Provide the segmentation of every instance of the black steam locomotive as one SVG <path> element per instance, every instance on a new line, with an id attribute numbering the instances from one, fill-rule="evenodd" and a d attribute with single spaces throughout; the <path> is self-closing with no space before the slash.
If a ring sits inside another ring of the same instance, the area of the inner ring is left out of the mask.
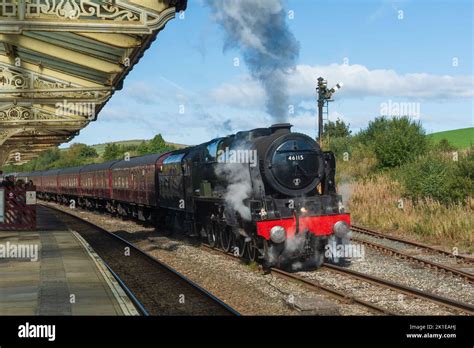
<path id="1" fill-rule="evenodd" d="M 317 267 L 322 264 L 329 238 L 345 238 L 350 230 L 350 215 L 344 212 L 341 198 L 335 191 L 335 158 L 333 152 L 323 152 L 315 141 L 306 135 L 292 132 L 290 124 L 277 124 L 267 128 L 259 128 L 216 139 L 200 145 L 172 152 L 61 170 L 27 173 L 19 176 L 35 182 L 40 198 L 67 203 L 73 200 L 81 206 L 96 210 L 105 210 L 113 214 L 153 221 L 160 229 L 166 228 L 205 238 L 211 246 L 218 247 L 250 260 L 262 259 L 267 266 L 302 268 Z"/>

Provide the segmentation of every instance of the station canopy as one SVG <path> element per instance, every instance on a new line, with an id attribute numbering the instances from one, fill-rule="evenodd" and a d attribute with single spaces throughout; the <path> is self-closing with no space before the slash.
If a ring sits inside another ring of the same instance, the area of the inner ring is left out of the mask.
<path id="1" fill-rule="evenodd" d="M 99 112 L 115 91 L 121 89 L 124 79 L 169 20 L 175 17 L 177 12 L 185 11 L 187 0 L 104 0 L 0 0 L 0 166 L 7 163 L 22 164 L 37 156 L 43 151 L 69 141 L 83 128 L 96 119 Z"/>

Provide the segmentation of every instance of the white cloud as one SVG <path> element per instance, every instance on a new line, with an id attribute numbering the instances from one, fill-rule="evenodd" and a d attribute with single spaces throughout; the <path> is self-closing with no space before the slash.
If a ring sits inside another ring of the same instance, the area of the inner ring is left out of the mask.
<path id="1" fill-rule="evenodd" d="M 255 81 L 249 77 L 245 77 L 236 83 L 225 83 L 215 89 L 211 90 L 209 94 L 212 101 L 225 104 L 231 106 L 241 108 L 251 108 L 265 105 L 265 91 L 257 81 Z"/>
<path id="2" fill-rule="evenodd" d="M 98 123 L 102 129 L 114 130 L 125 127 L 130 134 L 128 138 L 149 138 L 155 134 L 162 133 L 167 140 L 190 144 L 197 144 L 213 138 L 241 130 L 267 126 L 276 122 L 265 111 L 265 93 L 260 84 L 247 76 L 243 75 L 212 90 L 197 92 L 185 89 L 174 82 L 162 77 L 154 83 L 138 81 L 129 84 L 120 92 L 124 98 L 112 99 L 99 115 Z M 421 103 L 421 120 L 429 123 L 432 130 L 434 123 L 449 125 L 446 129 L 456 127 L 461 128 L 465 122 L 461 119 L 453 126 L 453 117 L 446 118 L 439 116 L 453 113 L 448 109 L 461 103 L 442 103 L 450 99 L 473 97 L 472 78 L 465 76 L 444 76 L 425 74 L 399 74 L 392 70 L 371 70 L 361 65 L 341 65 L 333 64 L 325 66 L 300 65 L 293 74 L 288 75 L 288 83 L 291 94 L 290 102 L 295 106 L 294 114 L 289 114 L 288 121 L 294 125 L 293 130 L 315 136 L 316 128 L 315 84 L 318 76 L 323 76 L 330 81 L 330 87 L 338 82 L 344 82 L 344 87 L 338 92 L 335 103 L 331 104 L 329 119 L 335 121 L 338 117 L 349 123 L 354 130 L 366 127 L 368 121 L 379 115 L 381 103 L 390 100 L 401 102 L 414 98 Z M 179 114 L 181 104 L 185 107 L 184 114 Z M 464 99 L 461 104 L 466 104 L 470 99 Z"/>
<path id="3" fill-rule="evenodd" d="M 385 69 L 375 69 L 371 70 L 361 64 L 350 65 L 332 64 L 324 66 L 299 65 L 294 72 L 288 75 L 288 87 L 291 99 L 305 100 L 314 97 L 317 77 L 322 76 L 329 81 L 330 87 L 339 82 L 343 82 L 344 86 L 338 93 L 341 97 L 348 98 L 380 97 L 416 99 L 425 100 L 444 100 L 460 98 L 472 98 L 474 94 L 473 76 L 436 75 L 424 73 L 414 73 L 400 74 L 393 70 Z M 233 106 L 263 108 L 265 100 L 265 93 L 262 87 L 256 82 L 245 76 L 234 84 L 226 83 L 210 91 L 210 97 L 219 103 Z"/>

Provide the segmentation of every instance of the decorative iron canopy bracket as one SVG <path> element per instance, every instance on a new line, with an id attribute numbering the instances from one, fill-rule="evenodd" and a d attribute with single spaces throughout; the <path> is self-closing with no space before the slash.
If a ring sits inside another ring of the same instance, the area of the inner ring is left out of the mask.
<path id="1" fill-rule="evenodd" d="M 85 32 L 142 34 L 150 34 L 156 30 L 161 28 L 171 19 L 175 17 L 176 8 L 167 6 L 163 3 L 161 9 L 153 9 L 136 5 L 130 1 L 72 0 L 64 0 L 60 1 L 52 0 L 0 0 L 0 17 L 7 18 L 0 21 L 0 33 L 20 34 L 24 31 L 52 31 Z"/>

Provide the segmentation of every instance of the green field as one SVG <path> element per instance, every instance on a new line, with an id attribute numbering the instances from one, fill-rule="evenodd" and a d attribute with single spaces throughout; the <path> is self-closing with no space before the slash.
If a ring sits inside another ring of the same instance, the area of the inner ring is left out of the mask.
<path id="1" fill-rule="evenodd" d="M 429 134 L 428 136 L 436 142 L 438 142 L 443 139 L 448 139 L 449 143 L 453 145 L 457 148 L 461 149 L 469 147 L 472 144 L 474 144 L 474 127 L 470 127 L 472 128 L 468 128 L 446 131 Z"/>

